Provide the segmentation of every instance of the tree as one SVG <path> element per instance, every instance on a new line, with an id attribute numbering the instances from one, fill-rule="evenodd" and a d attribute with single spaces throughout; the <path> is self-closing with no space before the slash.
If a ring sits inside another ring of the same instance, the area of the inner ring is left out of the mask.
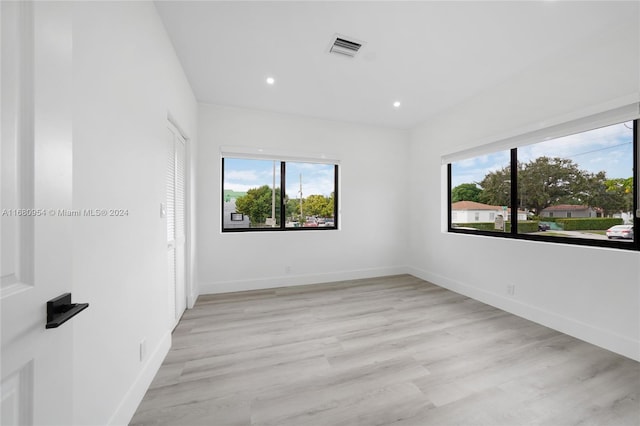
<path id="1" fill-rule="evenodd" d="M 605 216 L 622 211 L 631 211 L 633 202 L 632 195 L 625 195 L 632 193 L 633 179 L 606 179 L 606 172 L 590 173 L 580 169 L 571 159 L 540 157 L 526 163 L 518 163 L 518 198 L 514 204 L 520 208 L 529 209 L 539 215 L 543 209 L 552 205 L 565 204 L 586 205 L 593 208 L 602 208 Z M 511 184 L 510 175 L 510 166 L 499 170 L 488 173 L 480 183 L 482 190 L 479 198 L 481 202 L 496 205 L 509 205 Z"/>
<path id="2" fill-rule="evenodd" d="M 589 179 L 586 172 L 581 171 L 571 159 L 540 157 L 527 163 L 518 163 L 518 200 L 514 200 L 516 206 L 534 211 L 537 215 L 546 207 L 557 204 L 587 204 Z M 488 173 L 479 185 L 484 189 L 480 197 L 481 202 L 496 205 L 509 205 L 511 184 L 510 175 L 510 167 L 508 166 L 502 169 Z"/>
<path id="3" fill-rule="evenodd" d="M 286 214 L 287 220 L 299 220 L 300 216 L 300 203 L 299 199 L 293 199 L 287 198 L 285 206 L 286 206 Z"/>
<path id="4" fill-rule="evenodd" d="M 333 203 L 331 198 L 320 195 L 311 195 L 303 200 L 303 211 L 306 216 L 327 217 L 333 217 Z"/>
<path id="5" fill-rule="evenodd" d="M 629 212 L 633 210 L 633 176 L 625 179 L 620 178 L 612 179 L 607 179 L 604 181 L 604 185 L 608 194 L 612 194 L 615 199 L 615 206 L 611 211 L 612 213 L 623 212 Z"/>
<path id="6" fill-rule="evenodd" d="M 334 217 L 334 193 L 332 192 L 329 198 L 322 195 L 310 195 L 302 200 L 302 216 L 301 218 L 300 199 L 286 199 L 286 216 L 288 220 L 296 220 L 304 223 L 307 216 L 313 216 L 327 218 Z"/>
<path id="7" fill-rule="evenodd" d="M 253 188 L 248 190 L 246 195 L 236 200 L 236 212 L 249 216 L 252 226 L 266 223 L 266 218 L 271 217 L 272 209 L 272 194 L 273 190 L 268 185 L 264 185 L 258 188 Z M 276 216 L 277 222 L 279 222 L 280 210 L 280 190 L 276 187 Z"/>
<path id="8" fill-rule="evenodd" d="M 519 169 L 518 178 L 521 205 L 532 210 L 538 215 L 546 207 L 559 204 L 588 204 L 589 180 L 586 172 L 580 170 L 577 165 L 571 159 L 540 157 L 527 163 L 518 165 Z"/>
<path id="9" fill-rule="evenodd" d="M 499 170 L 488 173 L 480 183 L 480 186 L 482 190 L 479 196 L 479 202 L 492 205 L 506 206 L 510 205 L 510 189 L 511 185 L 510 176 L 510 167 L 508 166 Z"/>
<path id="10" fill-rule="evenodd" d="M 483 190 L 474 183 L 464 183 L 459 185 L 452 189 L 452 202 L 465 201 L 471 201 L 480 202 L 480 196 Z"/>

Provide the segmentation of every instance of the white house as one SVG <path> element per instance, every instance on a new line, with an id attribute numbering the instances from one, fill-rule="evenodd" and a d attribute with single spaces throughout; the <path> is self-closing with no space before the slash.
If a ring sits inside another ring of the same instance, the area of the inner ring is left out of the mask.
<path id="1" fill-rule="evenodd" d="M 492 222 L 494 222 L 498 215 L 502 215 L 504 220 L 506 221 L 510 220 L 511 208 L 504 209 L 502 206 L 494 206 L 472 201 L 459 201 L 452 204 L 451 208 L 452 212 L 452 223 Z M 527 215 L 526 211 L 518 210 L 518 220 L 521 221 L 527 220 Z"/>
<path id="2" fill-rule="evenodd" d="M 128 425 L 177 336 L 171 335 L 183 312 L 193 306 L 199 295 L 409 274 L 631 358 L 640 361 L 640 251 L 447 233 L 447 159 L 481 155 L 510 141 L 528 142 L 558 129 L 576 131 L 638 112 L 640 97 L 640 2 L 595 1 L 467 2 L 349 2 L 135 1 L 1 2 L 2 145 L 2 282 L 0 290 L 2 334 L 1 399 L 3 424 Z M 226 152 L 339 162 L 339 230 L 223 233 L 222 156 Z M 61 325 L 48 319 L 46 304 L 65 294 L 89 307 Z M 456 209 L 457 221 L 491 220 L 500 208 Z M 361 42 L 354 57 L 331 51 L 339 35 Z M 394 386 L 389 380 L 388 392 L 421 393 L 417 386 Z M 518 288 L 508 296 L 501 277 L 511 277 Z M 505 397 L 530 390 L 503 388 Z M 534 263 L 545 267 L 543 272 L 529 273 Z M 444 389 L 443 403 L 458 390 Z M 461 267 L 460 259 L 470 259 L 473 268 Z"/>
<path id="3" fill-rule="evenodd" d="M 598 217 L 602 215 L 601 210 L 592 208 L 588 206 L 582 205 L 561 204 L 547 207 L 541 211 L 541 217 L 558 218 L 585 218 Z"/>
<path id="4" fill-rule="evenodd" d="M 224 202 L 223 213 L 223 225 L 225 229 L 238 228 L 248 228 L 250 225 L 250 217 L 241 213 L 236 212 L 236 198 L 231 198 L 230 200 Z"/>

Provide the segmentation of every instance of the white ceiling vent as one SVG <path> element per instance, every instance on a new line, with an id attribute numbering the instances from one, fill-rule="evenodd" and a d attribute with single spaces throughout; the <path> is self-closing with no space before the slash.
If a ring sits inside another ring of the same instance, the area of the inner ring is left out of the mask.
<path id="1" fill-rule="evenodd" d="M 348 37 L 341 35 L 337 34 L 332 37 L 331 43 L 329 49 L 329 53 L 333 53 L 350 57 L 355 57 L 356 55 L 365 43 L 361 41 Z"/>

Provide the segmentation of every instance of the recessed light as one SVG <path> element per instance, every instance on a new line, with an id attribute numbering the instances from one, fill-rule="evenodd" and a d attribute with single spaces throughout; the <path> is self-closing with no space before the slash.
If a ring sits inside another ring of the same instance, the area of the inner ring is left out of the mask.
<path id="1" fill-rule="evenodd" d="M 273 77 L 270 77 L 266 78 L 266 83 L 270 85 L 273 85 L 275 83 L 275 79 Z"/>
<path id="2" fill-rule="evenodd" d="M 395 108 L 399 108 L 401 105 L 402 104 L 398 101 L 396 101 L 393 103 L 393 107 Z"/>

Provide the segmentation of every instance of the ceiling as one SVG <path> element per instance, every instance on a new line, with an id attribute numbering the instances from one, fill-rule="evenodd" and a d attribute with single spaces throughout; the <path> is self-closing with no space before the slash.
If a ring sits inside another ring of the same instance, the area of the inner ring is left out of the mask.
<path id="1" fill-rule="evenodd" d="M 638 19 L 638 2 L 590 1 L 541 1 L 483 1 L 365 2 L 295 1 L 282 2 L 260 1 L 157 1 L 156 5 L 199 102 L 288 113 L 319 118 L 398 128 L 410 128 L 426 120 L 431 116 L 465 101 L 516 75 L 534 64 L 542 63 L 578 47 L 625 19 Z M 336 33 L 366 42 L 355 59 L 328 53 L 331 39 Z M 267 77 L 275 78 L 275 84 L 267 85 Z M 395 101 L 402 102 L 399 108 L 392 107 Z"/>

